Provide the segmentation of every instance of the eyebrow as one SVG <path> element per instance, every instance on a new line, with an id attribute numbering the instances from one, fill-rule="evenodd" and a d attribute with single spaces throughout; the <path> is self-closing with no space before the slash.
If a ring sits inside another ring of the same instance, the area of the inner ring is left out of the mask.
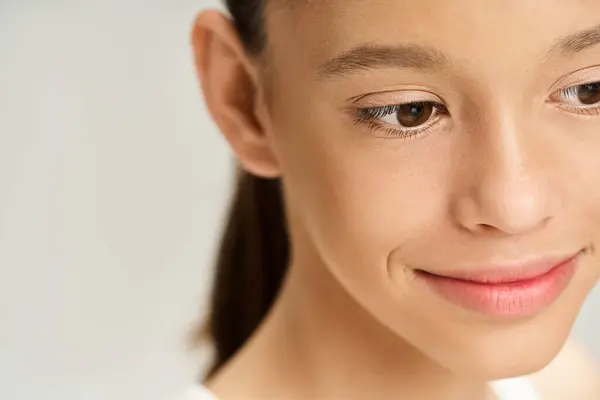
<path id="1" fill-rule="evenodd" d="M 318 68 L 318 76 L 325 78 L 342 77 L 360 71 L 366 71 L 385 67 L 429 70 L 442 68 L 451 64 L 450 58 L 438 49 L 419 45 L 390 45 L 362 44 L 328 60 Z M 547 58 L 557 55 L 571 55 L 600 44 L 600 23 L 599 25 L 565 36 L 554 41 L 547 53 Z"/>
<path id="2" fill-rule="evenodd" d="M 371 44 L 364 44 L 343 53 L 327 61 L 319 67 L 318 74 L 323 77 L 340 77 L 355 72 L 387 67 L 402 68 L 425 69 L 430 69 L 439 68 L 449 64 L 449 59 L 441 52 L 435 49 L 417 45 L 398 45 L 386 46 Z"/>
<path id="3" fill-rule="evenodd" d="M 555 41 L 550 50 L 549 55 L 559 53 L 562 55 L 568 55 L 576 53 L 597 45 L 600 44 L 600 24 L 598 25 L 566 36 Z"/>

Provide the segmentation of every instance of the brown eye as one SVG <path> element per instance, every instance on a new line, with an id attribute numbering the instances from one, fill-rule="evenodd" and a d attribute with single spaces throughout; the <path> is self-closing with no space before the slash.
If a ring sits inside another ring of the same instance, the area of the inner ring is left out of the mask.
<path id="1" fill-rule="evenodd" d="M 393 135 L 404 136 L 415 135 L 433 126 L 441 120 L 442 116 L 448 116 L 449 112 L 443 103 L 432 101 L 414 101 L 377 107 L 363 108 L 359 108 L 354 117 L 357 122 L 367 122 L 370 129 L 384 129 Z"/>
<path id="2" fill-rule="evenodd" d="M 587 84 L 578 86 L 578 99 L 582 104 L 587 105 L 592 105 L 600 103 L 600 81 L 595 83 Z"/>
<path id="3" fill-rule="evenodd" d="M 419 126 L 427 122 L 432 116 L 434 112 L 434 107 L 433 103 L 406 103 L 398 106 L 398 111 L 396 114 L 397 122 L 404 127 L 410 128 Z"/>
<path id="4" fill-rule="evenodd" d="M 600 105 L 600 82 L 595 82 L 591 83 L 573 86 L 572 86 L 557 92 L 550 99 L 557 101 L 574 110 L 574 111 L 579 110 L 584 111 L 587 113 L 591 110 L 599 109 Z"/>

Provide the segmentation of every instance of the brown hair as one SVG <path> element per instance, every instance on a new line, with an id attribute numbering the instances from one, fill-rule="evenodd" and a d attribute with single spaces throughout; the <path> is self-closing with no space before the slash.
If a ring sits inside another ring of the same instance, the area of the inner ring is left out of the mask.
<path id="1" fill-rule="evenodd" d="M 287 268 L 289 257 L 288 235 L 286 230 L 280 180 L 260 178 L 240 170 L 237 175 L 236 190 L 230 206 L 228 218 L 216 260 L 216 275 L 210 300 L 210 308 L 207 322 L 203 329 L 203 336 L 208 336 L 214 346 L 214 359 L 209 369 L 207 377 L 211 376 L 238 350 L 254 331 L 270 308 L 278 292 Z"/>
<path id="2" fill-rule="evenodd" d="M 216 271 L 210 299 L 208 316 L 204 325 L 200 327 L 199 339 L 208 339 L 214 346 L 214 358 L 205 378 L 210 378 L 244 343 L 256 329 L 269 310 L 281 286 L 289 262 L 289 247 L 280 179 L 266 179 L 255 176 L 238 168 L 236 179 L 236 187 L 230 206 L 216 261 Z M 264 0 L 226 0 L 226 4 L 241 41 L 249 55 L 260 55 L 265 44 L 263 25 Z"/>

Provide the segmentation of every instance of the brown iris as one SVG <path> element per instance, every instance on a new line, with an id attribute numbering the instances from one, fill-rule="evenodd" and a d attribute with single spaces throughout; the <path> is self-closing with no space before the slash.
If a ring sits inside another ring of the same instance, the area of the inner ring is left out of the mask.
<path id="1" fill-rule="evenodd" d="M 409 103 L 398 106 L 397 119 L 400 124 L 405 127 L 415 127 L 423 124 L 428 121 L 431 117 L 434 111 L 434 105 L 431 103 Z"/>
<path id="2" fill-rule="evenodd" d="M 581 86 L 578 92 L 578 99 L 582 104 L 589 105 L 600 103 L 600 82 L 589 84 Z"/>

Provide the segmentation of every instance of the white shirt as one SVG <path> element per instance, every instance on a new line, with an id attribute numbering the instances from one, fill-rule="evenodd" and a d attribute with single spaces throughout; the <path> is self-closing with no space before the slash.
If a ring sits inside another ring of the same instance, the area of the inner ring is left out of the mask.
<path id="1" fill-rule="evenodd" d="M 499 400 L 541 400 L 528 380 L 524 378 L 511 378 L 492 382 L 491 383 L 492 388 Z M 220 400 L 205 387 L 200 385 L 192 386 L 186 393 L 185 392 L 183 397 L 177 400 Z"/>

